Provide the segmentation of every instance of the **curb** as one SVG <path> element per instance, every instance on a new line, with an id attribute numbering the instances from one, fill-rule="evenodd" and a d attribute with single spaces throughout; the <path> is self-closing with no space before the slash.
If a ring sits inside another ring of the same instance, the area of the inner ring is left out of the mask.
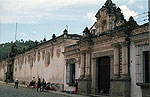
<path id="1" fill-rule="evenodd" d="M 69 94 L 61 92 L 55 91 L 47 91 L 50 93 L 61 95 L 63 95 L 69 97 L 92 97 L 90 96 L 86 96 L 75 94 Z"/>

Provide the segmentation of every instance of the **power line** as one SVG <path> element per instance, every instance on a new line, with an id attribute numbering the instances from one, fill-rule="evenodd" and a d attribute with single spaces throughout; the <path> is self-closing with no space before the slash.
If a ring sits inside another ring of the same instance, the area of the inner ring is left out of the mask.
<path id="1" fill-rule="evenodd" d="M 146 15 L 138 17 L 138 19 L 143 18 L 149 17 L 147 16 L 149 15 Z"/>
<path id="2" fill-rule="evenodd" d="M 131 17 L 133 17 L 142 16 L 140 15 L 148 14 L 148 12 L 144 12 L 139 14 L 138 14 L 134 16 Z"/>
<path id="3" fill-rule="evenodd" d="M 148 21 L 148 19 L 144 19 L 140 21 L 137 21 L 137 23 L 146 22 Z"/>

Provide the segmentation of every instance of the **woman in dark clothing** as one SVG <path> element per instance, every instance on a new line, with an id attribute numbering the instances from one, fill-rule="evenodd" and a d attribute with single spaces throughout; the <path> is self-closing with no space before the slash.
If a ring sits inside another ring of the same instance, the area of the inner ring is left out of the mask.
<path id="1" fill-rule="evenodd" d="M 38 78 L 37 87 L 37 92 L 38 92 L 39 88 L 41 93 L 41 80 L 42 79 Z"/>
<path id="2" fill-rule="evenodd" d="M 44 78 L 43 77 L 42 86 L 42 90 L 43 92 L 46 86 L 46 83 Z"/>

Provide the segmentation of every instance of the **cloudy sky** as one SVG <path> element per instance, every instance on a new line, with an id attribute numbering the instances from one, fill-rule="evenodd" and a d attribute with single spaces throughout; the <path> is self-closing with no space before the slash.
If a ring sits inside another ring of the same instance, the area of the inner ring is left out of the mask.
<path id="1" fill-rule="evenodd" d="M 24 40 L 37 40 L 39 41 L 45 37 L 46 37 L 47 40 L 51 38 L 52 34 L 56 34 L 56 36 L 61 35 L 66 27 L 67 24 L 68 26 L 69 33 L 83 34 L 82 33 L 83 29 L 87 26 L 87 27 L 91 27 L 93 24 L 95 20 L 95 14 L 102 6 L 106 1 L 107 0 L 0 0 L 0 43 L 8 42 L 16 40 L 15 39 L 15 27 L 16 23 L 18 23 L 17 40 L 23 39 Z M 141 24 L 149 21 L 144 21 L 142 20 L 147 19 L 147 14 L 143 12 L 148 12 L 148 0 L 112 0 L 117 6 L 121 8 L 127 21 L 130 16 L 134 16 L 134 17 L 140 25 Z"/>

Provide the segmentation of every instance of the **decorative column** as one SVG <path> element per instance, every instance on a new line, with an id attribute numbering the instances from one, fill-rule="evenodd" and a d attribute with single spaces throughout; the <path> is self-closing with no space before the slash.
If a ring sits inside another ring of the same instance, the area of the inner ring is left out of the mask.
<path id="1" fill-rule="evenodd" d="M 96 80 L 97 80 L 96 69 L 96 58 L 93 58 L 92 61 L 92 68 L 93 66 L 92 71 L 92 78 L 93 76 L 92 81 L 92 91 L 90 91 L 94 94 L 95 94 L 97 90 L 97 85 L 98 87 Z"/>
<path id="2" fill-rule="evenodd" d="M 115 45 L 114 46 L 114 78 L 112 78 L 111 83 L 110 97 L 130 97 L 130 87 L 131 87 L 130 85 L 131 81 L 130 83 L 130 78 L 125 76 L 126 75 L 128 75 L 128 46 L 125 44 L 127 43 L 121 45 L 122 49 L 122 53 L 120 55 L 120 48 L 119 50 L 120 45 L 119 44 Z M 120 62 L 119 58 L 120 59 L 119 57 L 122 57 L 122 62 L 121 60 L 122 66 L 122 72 L 120 75 Z"/>
<path id="3" fill-rule="evenodd" d="M 81 62 L 80 67 L 81 65 L 80 72 L 80 78 L 83 78 L 84 76 L 84 54 L 82 52 L 81 57 Z"/>
<path id="4" fill-rule="evenodd" d="M 90 76 L 90 54 L 88 53 L 84 53 L 86 52 L 82 53 L 81 58 L 81 71 L 80 78 L 78 80 L 78 89 L 79 93 L 83 93 L 88 94 L 91 92 L 91 80 L 89 74 Z"/>
<path id="5" fill-rule="evenodd" d="M 85 76 L 88 77 L 90 76 L 90 52 L 87 52 L 86 55 L 86 69 Z"/>
<path id="6" fill-rule="evenodd" d="M 119 44 L 115 44 L 114 47 L 114 77 L 119 77 Z"/>
<path id="7" fill-rule="evenodd" d="M 113 66 L 114 62 L 114 56 L 113 55 L 108 57 L 110 57 L 110 78 L 111 80 L 114 76 L 114 64 Z"/>
<path id="8" fill-rule="evenodd" d="M 128 46 L 127 42 L 123 42 L 122 45 L 122 72 L 121 77 L 127 77 L 129 75 L 128 68 Z"/>

